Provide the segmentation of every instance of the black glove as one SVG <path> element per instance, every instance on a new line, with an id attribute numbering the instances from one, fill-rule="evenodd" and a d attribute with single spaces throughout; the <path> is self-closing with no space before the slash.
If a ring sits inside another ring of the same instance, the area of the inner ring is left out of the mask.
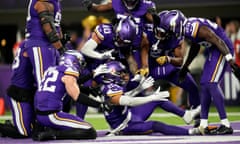
<path id="1" fill-rule="evenodd" d="M 108 101 L 103 101 L 105 102 L 101 103 L 100 107 L 103 112 L 108 112 L 108 113 L 112 112 L 113 108 L 113 105 Z"/>
<path id="2" fill-rule="evenodd" d="M 91 87 L 90 85 L 89 89 L 91 94 L 96 97 L 99 96 L 103 95 L 102 94 L 100 88 L 100 86 L 96 87 Z"/>
<path id="3" fill-rule="evenodd" d="M 67 33 L 65 33 L 64 35 L 63 33 L 63 38 L 61 40 L 62 45 L 65 46 L 66 43 L 71 40 L 71 36 Z"/>
<path id="4" fill-rule="evenodd" d="M 60 55 L 64 55 L 62 54 L 67 50 L 64 46 L 58 49 L 58 50 L 60 54 Z"/>
<path id="5" fill-rule="evenodd" d="M 190 72 L 188 68 L 187 67 L 183 67 L 179 72 L 178 82 L 181 83 L 185 80 L 187 73 Z"/>
<path id="6" fill-rule="evenodd" d="M 92 0 L 83 0 L 82 3 L 83 6 L 88 8 L 86 9 L 89 10 L 92 8 L 92 4 L 93 4 Z"/>
<path id="7" fill-rule="evenodd" d="M 119 57 L 119 51 L 115 50 L 113 51 L 112 51 L 111 55 L 112 53 L 112 57 L 117 58 Z"/>
<path id="8" fill-rule="evenodd" d="M 232 71 L 239 81 L 240 81 L 240 67 L 235 63 L 231 65 Z"/>

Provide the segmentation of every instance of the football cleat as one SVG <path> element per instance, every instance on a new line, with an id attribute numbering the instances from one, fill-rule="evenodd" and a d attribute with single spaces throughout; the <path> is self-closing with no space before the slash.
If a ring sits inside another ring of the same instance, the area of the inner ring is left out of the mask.
<path id="1" fill-rule="evenodd" d="M 232 134 L 233 134 L 233 130 L 232 127 L 227 127 L 223 125 L 219 125 L 221 126 L 216 129 L 218 130 L 216 130 L 218 135 Z"/>
<path id="2" fill-rule="evenodd" d="M 202 135 L 217 135 L 217 131 L 218 127 L 216 126 L 208 126 L 205 128 L 201 126 L 198 127 L 198 128 L 200 131 Z"/>
<path id="3" fill-rule="evenodd" d="M 56 139 L 56 137 L 55 132 L 51 129 L 46 129 L 45 131 L 41 131 L 36 133 L 35 134 L 32 138 L 33 140 L 38 141 L 54 140 Z"/>

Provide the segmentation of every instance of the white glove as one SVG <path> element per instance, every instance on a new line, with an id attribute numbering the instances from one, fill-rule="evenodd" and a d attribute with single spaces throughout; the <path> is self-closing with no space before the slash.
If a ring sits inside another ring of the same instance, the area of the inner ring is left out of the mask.
<path id="1" fill-rule="evenodd" d="M 110 72 L 110 70 L 108 69 L 106 64 L 100 64 L 94 71 L 93 77 L 95 77 L 101 74 L 105 74 Z"/>
<path id="2" fill-rule="evenodd" d="M 147 78 L 144 77 L 142 78 L 138 87 L 139 90 L 142 91 L 152 86 L 153 86 L 154 82 L 154 80 L 151 76 Z"/>
<path id="3" fill-rule="evenodd" d="M 168 99 L 167 99 L 170 95 L 168 91 L 160 91 L 160 87 L 158 87 L 158 89 L 152 94 L 149 96 L 153 97 L 154 100 L 159 101 L 168 101 Z"/>
<path id="4" fill-rule="evenodd" d="M 145 77 L 139 74 L 137 74 L 130 80 L 133 81 L 139 82 L 145 79 Z"/>
<path id="5" fill-rule="evenodd" d="M 113 49 L 110 50 L 103 53 L 102 54 L 102 59 L 110 59 L 114 60 L 115 59 L 112 55 L 112 52 L 115 50 Z"/>

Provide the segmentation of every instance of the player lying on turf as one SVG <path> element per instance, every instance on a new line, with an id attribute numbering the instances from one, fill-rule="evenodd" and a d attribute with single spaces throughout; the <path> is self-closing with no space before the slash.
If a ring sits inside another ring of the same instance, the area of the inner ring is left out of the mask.
<path id="1" fill-rule="evenodd" d="M 147 88 L 153 85 L 154 80 L 150 77 L 143 79 L 137 87 L 131 91 L 126 92 L 126 87 L 129 80 L 129 73 L 127 73 L 124 65 L 117 61 L 113 61 L 106 63 L 108 69 L 109 69 L 110 73 L 97 76 L 95 79 L 98 83 L 102 85 L 101 88 L 103 94 L 101 99 L 113 105 L 111 111 L 104 111 L 104 115 L 106 120 L 110 126 L 111 130 L 108 135 L 117 135 L 121 134 L 125 135 L 132 134 L 148 134 L 154 132 L 159 132 L 166 135 L 192 135 L 199 134 L 198 128 L 187 129 L 175 126 L 165 124 L 161 122 L 157 121 L 146 121 L 146 119 L 142 119 L 140 115 L 144 115 L 147 113 L 152 113 L 152 111 L 147 108 L 143 110 L 139 113 L 131 113 L 131 107 L 153 102 L 160 103 L 164 104 L 169 102 L 167 98 L 170 94 L 166 91 L 159 91 L 159 88 L 151 94 L 144 96 L 133 97 L 140 93 Z"/>

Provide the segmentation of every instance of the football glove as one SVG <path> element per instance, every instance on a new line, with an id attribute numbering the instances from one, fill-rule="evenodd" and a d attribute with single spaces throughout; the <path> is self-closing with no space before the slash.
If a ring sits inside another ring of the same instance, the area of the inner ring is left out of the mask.
<path id="1" fill-rule="evenodd" d="M 62 46 L 62 47 L 58 49 L 60 55 L 63 55 L 64 52 L 67 51 L 66 47 Z"/>
<path id="2" fill-rule="evenodd" d="M 170 95 L 168 91 L 160 91 L 160 87 L 158 87 L 158 89 L 152 94 L 150 95 L 155 97 L 154 98 L 154 99 L 160 101 L 168 101 L 168 98 Z"/>
<path id="3" fill-rule="evenodd" d="M 232 63 L 234 64 L 231 64 L 232 71 L 239 81 L 240 81 L 240 68 L 236 63 Z"/>
<path id="4" fill-rule="evenodd" d="M 111 50 L 104 52 L 102 56 L 102 59 L 110 59 L 114 60 L 115 59 L 112 55 L 112 54 L 114 51 L 114 49 L 111 49 Z"/>
<path id="5" fill-rule="evenodd" d="M 112 112 L 113 108 L 113 104 L 112 104 L 108 101 L 103 101 L 105 102 L 101 103 L 100 107 L 102 111 L 103 109 L 103 112 L 108 112 L 108 113 Z"/>
<path id="6" fill-rule="evenodd" d="M 71 38 L 69 34 L 68 33 L 64 33 L 66 34 L 63 34 L 63 38 L 61 40 L 62 45 L 65 45 L 69 40 L 70 42 Z"/>
<path id="7" fill-rule="evenodd" d="M 144 80 L 144 76 L 139 75 L 141 74 L 137 74 L 129 81 L 135 82 L 133 81 L 138 82 L 140 82 L 143 78 Z"/>
<path id="8" fill-rule="evenodd" d="M 152 86 L 153 86 L 154 82 L 154 80 L 151 76 L 147 78 L 145 78 L 141 80 L 139 85 L 138 88 L 140 91 L 144 90 Z"/>
<path id="9" fill-rule="evenodd" d="M 163 65 L 169 62 L 170 62 L 170 58 L 167 56 L 161 56 L 157 58 L 156 61 L 159 65 Z"/>
<path id="10" fill-rule="evenodd" d="M 93 78 L 94 78 L 99 75 L 103 74 L 108 73 L 111 71 L 108 69 L 106 64 L 100 64 L 94 71 Z"/>
<path id="11" fill-rule="evenodd" d="M 149 68 L 142 68 L 138 70 L 137 70 L 136 74 L 140 74 L 142 76 L 148 76 L 149 72 Z"/>

